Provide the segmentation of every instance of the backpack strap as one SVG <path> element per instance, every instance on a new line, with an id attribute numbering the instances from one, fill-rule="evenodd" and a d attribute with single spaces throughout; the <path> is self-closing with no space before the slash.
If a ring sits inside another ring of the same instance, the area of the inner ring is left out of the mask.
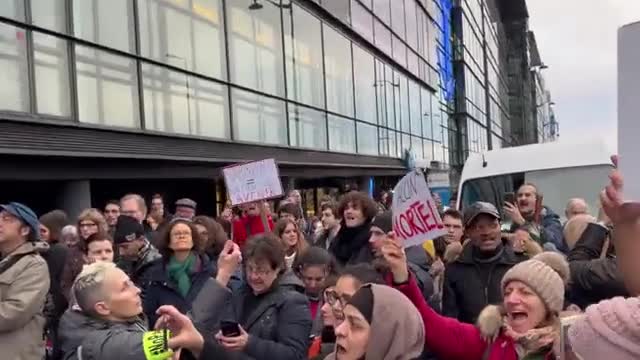
<path id="1" fill-rule="evenodd" d="M 20 255 L 16 255 L 12 256 L 7 260 L 2 263 L 0 263 L 0 274 L 7 270 L 17 263 L 21 258 L 30 254 L 18 254 Z"/>

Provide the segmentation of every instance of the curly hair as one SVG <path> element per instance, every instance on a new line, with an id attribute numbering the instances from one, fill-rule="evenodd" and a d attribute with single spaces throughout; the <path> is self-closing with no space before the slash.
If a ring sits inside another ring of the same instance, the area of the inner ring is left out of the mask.
<path id="1" fill-rule="evenodd" d="M 296 245 L 296 254 L 300 254 L 309 247 L 308 243 L 305 239 L 303 234 L 298 225 L 294 220 L 288 219 L 280 219 L 277 223 L 273 231 L 274 235 L 278 237 L 286 251 L 288 247 L 285 243 L 282 237 L 288 225 L 291 224 L 293 225 L 297 233 L 298 237 L 298 241 Z"/>
<path id="2" fill-rule="evenodd" d="M 349 204 L 352 204 L 353 206 L 361 209 L 364 216 L 368 221 L 372 220 L 378 213 L 378 209 L 376 204 L 373 199 L 368 196 L 368 194 L 361 192 L 353 191 L 344 195 L 340 201 L 338 208 L 338 214 L 333 214 L 338 218 L 344 218 L 344 213 Z"/>
<path id="3" fill-rule="evenodd" d="M 98 228 L 98 233 L 109 233 L 109 228 L 105 218 L 101 212 L 97 209 L 93 208 L 89 208 L 82 211 L 78 217 L 77 226 L 79 230 L 80 224 L 84 221 L 90 221 L 96 224 Z"/>
<path id="4" fill-rule="evenodd" d="M 196 217 L 192 220 L 194 225 L 201 225 L 207 230 L 208 236 L 207 240 L 201 238 L 201 251 L 213 254 L 214 255 L 218 255 L 222 250 L 228 237 L 222 225 L 211 217 L 201 215 Z"/>
<path id="5" fill-rule="evenodd" d="M 188 226 L 190 228 L 193 245 L 192 250 L 197 253 L 201 253 L 202 245 L 201 246 L 202 241 L 195 226 L 191 221 L 183 219 L 178 219 L 173 221 L 162 229 L 161 233 L 158 234 L 157 240 L 156 244 L 164 262 L 168 262 L 173 254 L 173 250 L 170 248 L 171 238 L 171 232 L 173 228 L 179 224 L 183 224 Z"/>

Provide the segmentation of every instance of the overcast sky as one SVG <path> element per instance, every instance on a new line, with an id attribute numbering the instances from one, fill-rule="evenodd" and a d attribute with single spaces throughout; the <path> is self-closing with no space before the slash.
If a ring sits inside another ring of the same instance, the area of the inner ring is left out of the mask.
<path id="1" fill-rule="evenodd" d="M 535 33 L 542 59 L 549 67 L 544 74 L 554 102 L 557 119 L 560 125 L 560 136 L 565 139 L 586 136 L 605 136 L 613 140 L 616 136 L 617 109 L 617 29 L 624 24 L 640 20 L 640 0 L 527 0 L 530 16 L 530 27 Z"/>

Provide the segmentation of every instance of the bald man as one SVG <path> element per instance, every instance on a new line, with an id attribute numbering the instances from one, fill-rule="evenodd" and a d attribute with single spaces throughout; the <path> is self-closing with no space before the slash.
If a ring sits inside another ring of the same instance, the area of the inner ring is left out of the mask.
<path id="1" fill-rule="evenodd" d="M 589 207 L 585 200 L 581 198 L 571 198 L 567 204 L 565 212 L 568 221 L 577 215 L 585 214 L 589 214 Z"/>

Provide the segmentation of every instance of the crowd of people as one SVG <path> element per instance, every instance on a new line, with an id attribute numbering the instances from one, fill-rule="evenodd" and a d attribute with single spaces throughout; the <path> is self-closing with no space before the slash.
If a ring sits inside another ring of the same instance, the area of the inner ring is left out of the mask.
<path id="1" fill-rule="evenodd" d="M 544 202 L 534 183 L 521 185 L 513 200 L 500 204 L 477 202 L 460 211 L 439 206 L 446 235 L 407 248 L 393 231 L 392 193 L 384 193 L 377 202 L 366 194 L 354 191 L 321 201 L 319 218 L 308 218 L 302 209 L 300 193 L 294 189 L 272 212 L 268 203 L 258 202 L 225 208 L 217 219 L 198 214 L 195 200 L 178 199 L 174 215 L 168 212 L 162 196 L 156 194 L 147 202 L 141 195 L 129 194 L 98 209 L 86 209 L 72 222 L 61 209 L 38 216 L 26 205 L 15 202 L 0 206 L 0 358 L 14 360 L 69 359 L 269 359 L 410 360 L 417 359 L 522 360 L 553 359 L 562 355 L 567 359 L 640 359 L 640 264 L 636 260 L 640 255 L 640 204 L 623 202 L 623 176 L 615 170 L 601 196 L 602 207 L 594 217 L 583 199 L 568 199 L 565 224 Z"/>

